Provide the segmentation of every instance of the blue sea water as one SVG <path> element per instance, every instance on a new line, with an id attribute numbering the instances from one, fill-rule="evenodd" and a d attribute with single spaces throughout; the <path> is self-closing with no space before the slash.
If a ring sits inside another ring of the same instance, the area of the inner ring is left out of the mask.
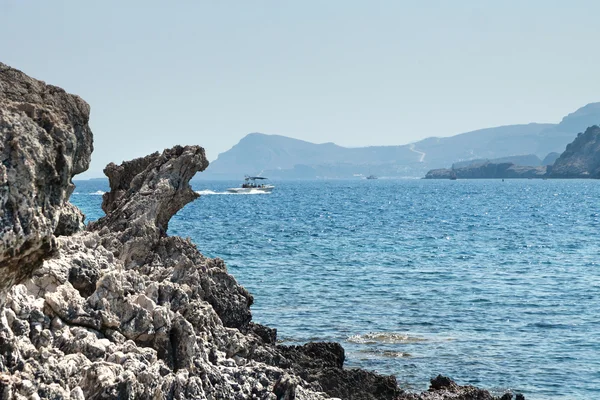
<path id="1" fill-rule="evenodd" d="M 169 234 L 190 237 L 205 255 L 224 258 L 230 272 L 254 295 L 253 320 L 277 328 L 280 339 L 289 344 L 328 340 L 341 342 L 346 350 L 348 365 L 396 375 L 402 387 L 410 390 L 425 389 L 430 378 L 440 373 L 451 377 L 461 384 L 472 384 L 502 392 L 507 389 L 524 393 L 528 399 L 600 399 L 600 182 L 589 180 L 443 180 L 381 180 L 277 182 L 273 194 L 246 195 L 224 194 L 226 187 L 238 186 L 238 182 L 193 182 L 193 187 L 204 195 L 180 211 L 170 222 Z M 92 220 L 101 216 L 101 192 L 107 190 L 106 181 L 79 181 L 72 199 Z"/>

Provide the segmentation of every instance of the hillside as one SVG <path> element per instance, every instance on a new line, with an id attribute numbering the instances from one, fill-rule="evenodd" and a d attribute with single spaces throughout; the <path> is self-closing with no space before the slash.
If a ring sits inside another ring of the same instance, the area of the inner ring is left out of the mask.
<path id="1" fill-rule="evenodd" d="M 561 153 L 577 134 L 591 125 L 600 123 L 600 103 L 592 103 L 585 106 L 566 116 L 557 124 L 543 124 L 535 123 L 488 128 L 464 133 L 449 137 L 431 137 L 412 144 L 393 146 L 377 146 L 357 148 L 347 148 L 331 143 L 316 144 L 283 136 L 254 133 L 249 134 L 229 150 L 220 154 L 203 175 L 201 179 L 238 179 L 246 174 L 262 174 L 269 177 L 287 179 L 342 178 L 373 174 L 384 177 L 423 177 L 428 170 L 449 166 L 454 163 L 472 160 L 487 160 L 526 155 L 543 159 L 551 152 Z"/>
<path id="2" fill-rule="evenodd" d="M 570 144 L 553 165 L 550 176 L 554 178 L 600 178 L 600 128 L 596 125 L 590 127 L 578 135 L 576 139 Z"/>

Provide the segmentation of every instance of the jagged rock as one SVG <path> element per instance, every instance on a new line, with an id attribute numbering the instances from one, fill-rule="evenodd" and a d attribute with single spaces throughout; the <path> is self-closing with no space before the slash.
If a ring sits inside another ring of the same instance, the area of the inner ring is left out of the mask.
<path id="1" fill-rule="evenodd" d="M 189 180 L 199 171 L 206 169 L 208 162 L 205 156 L 204 149 L 198 146 L 175 147 L 165 150 L 161 155 L 157 152 L 148 156 L 123 163 L 119 167 L 112 163 L 107 166 L 104 171 L 108 178 L 111 190 L 104 194 L 102 206 L 107 216 L 92 224 L 98 229 L 105 226 L 110 227 L 112 231 L 120 232 L 130 228 L 134 225 L 146 225 L 158 228 L 161 234 L 165 234 L 170 218 L 185 205 L 200 196 L 189 187 Z"/>
<path id="2" fill-rule="evenodd" d="M 70 203 L 65 203 L 59 217 L 59 220 L 54 233 L 57 236 L 67 236 L 72 235 L 85 229 L 84 221 L 85 217 L 83 213 L 76 207 Z"/>
<path id="3" fill-rule="evenodd" d="M 104 229 L 113 232 L 111 244 L 116 244 L 115 239 L 121 243 L 118 250 L 118 256 L 128 266 L 140 265 L 150 262 L 148 258 L 160 238 L 165 237 L 170 218 L 185 205 L 199 196 L 189 187 L 189 181 L 197 172 L 205 169 L 209 165 L 203 150 L 200 146 L 177 146 L 172 149 L 165 150 L 162 154 L 157 153 L 130 161 L 118 166 L 112 163 L 107 166 L 104 172 L 108 176 L 111 191 L 104 193 L 102 207 L 107 215 L 90 225 L 90 230 L 99 230 Z"/>
<path id="4" fill-rule="evenodd" d="M 277 340 L 277 330 L 257 323 L 249 322 L 247 332 L 253 334 L 257 336 L 266 344 L 275 344 Z"/>
<path id="5" fill-rule="evenodd" d="M 275 384 L 273 390 L 274 394 L 277 396 L 277 400 L 296 400 L 296 389 L 299 383 L 298 379 L 296 377 L 285 374 L 279 378 L 279 379 Z"/>
<path id="6" fill-rule="evenodd" d="M 0 307 L 7 290 L 13 285 L 23 280 L 56 250 L 55 230 L 64 231 L 64 226 L 58 227 L 62 212 L 68 213 L 73 210 L 66 205 L 73 188 L 71 179 L 75 174 L 85 171 L 89 165 L 92 148 L 92 136 L 88 123 L 90 108 L 81 98 L 67 93 L 59 88 L 34 79 L 17 70 L 0 63 L 0 152 L 3 161 L 0 165 L 0 227 L 1 231 L 0 252 Z"/>
<path id="7" fill-rule="evenodd" d="M 556 161 L 552 167 L 550 175 L 553 178 L 600 178 L 600 127 L 596 125 L 586 128 L 586 131 L 579 134 L 573 142 L 567 145 L 566 149 Z"/>
<path id="8" fill-rule="evenodd" d="M 464 386 L 457 385 L 451 378 L 439 375 L 431 380 L 429 391 L 421 393 L 405 393 L 397 399 L 402 400 L 512 400 L 514 395 L 508 391 L 501 396 L 494 396 L 488 391 L 468 385 Z M 514 400 L 525 400 L 523 394 L 517 394 Z"/>

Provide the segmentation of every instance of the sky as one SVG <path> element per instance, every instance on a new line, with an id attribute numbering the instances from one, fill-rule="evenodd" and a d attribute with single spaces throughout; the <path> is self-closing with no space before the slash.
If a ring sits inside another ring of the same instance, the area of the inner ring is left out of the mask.
<path id="1" fill-rule="evenodd" d="M 600 82 L 598 78 L 600 26 L 598 1 L 513 0 L 493 1 L 482 0 L 360 1 L 347 0 L 163 1 L 0 0 L 0 61 L 82 97 L 91 105 L 90 125 L 95 135 L 91 168 L 78 178 L 102 177 L 103 166 L 112 161 L 118 163 L 178 144 L 200 144 L 211 161 L 250 132 L 278 134 L 318 143 L 333 142 L 348 147 L 407 144 L 429 136 L 448 136 L 481 128 L 518 123 L 559 122 L 563 116 L 588 103 L 600 101 Z"/>

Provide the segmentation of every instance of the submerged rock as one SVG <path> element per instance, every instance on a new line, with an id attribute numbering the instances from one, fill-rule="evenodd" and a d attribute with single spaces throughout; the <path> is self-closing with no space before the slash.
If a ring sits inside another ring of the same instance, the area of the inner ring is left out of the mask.
<path id="1" fill-rule="evenodd" d="M 357 400 L 396 399 L 492 399 L 488 392 L 445 382 L 432 384 L 432 391 L 419 394 L 404 393 L 397 385 L 395 378 L 357 369 L 343 369 L 344 351 L 338 343 L 310 343 L 303 346 L 276 346 L 276 330 L 250 322 L 253 297 L 230 276 L 223 260 L 204 257 L 190 240 L 166 236 L 169 219 L 183 206 L 198 197 L 189 187 L 189 179 L 209 165 L 201 146 L 179 146 L 122 164 L 106 166 L 111 190 L 104 195 L 102 206 L 107 215 L 81 231 L 82 214 L 67 202 L 72 189 L 70 178 L 88 165 L 92 134 L 87 127 L 88 106 L 77 98 L 4 67 L 0 88 L 13 96 L 1 102 L 2 134 L 15 139 L 2 149 L 19 160 L 4 165 L 2 273 L 0 283 L 6 294 L 6 302 L 0 309 L 0 399 L 225 399 L 320 400 L 333 396 Z M 19 100 L 36 102 L 44 117 L 39 121 L 19 109 Z M 43 142 L 51 147 L 32 158 Z M 10 86 L 13 75 L 27 84 Z M 49 127 L 46 117 L 63 121 Z"/>

